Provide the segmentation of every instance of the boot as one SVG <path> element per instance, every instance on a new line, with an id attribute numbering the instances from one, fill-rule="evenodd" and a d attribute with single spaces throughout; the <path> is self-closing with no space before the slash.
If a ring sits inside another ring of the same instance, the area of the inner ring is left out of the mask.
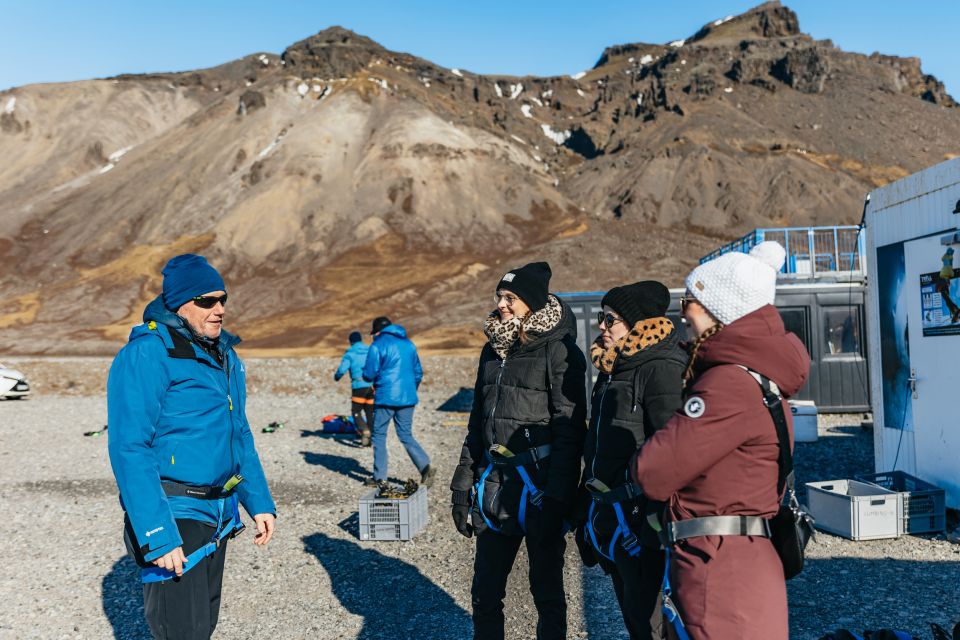
<path id="1" fill-rule="evenodd" d="M 421 482 L 420 484 L 428 488 L 432 486 L 434 478 L 436 474 L 436 470 L 434 469 L 428 464 L 421 472 Z"/>

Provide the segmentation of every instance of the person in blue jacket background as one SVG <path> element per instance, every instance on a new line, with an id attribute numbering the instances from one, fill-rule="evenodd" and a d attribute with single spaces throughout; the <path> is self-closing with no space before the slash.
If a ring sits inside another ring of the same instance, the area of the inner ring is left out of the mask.
<path id="1" fill-rule="evenodd" d="M 163 291 L 144 311 L 142 324 L 133 328 L 128 342 L 113 360 L 107 383 L 109 454 L 125 514 L 124 537 L 128 549 L 142 569 L 145 617 L 155 638 L 209 638 L 217 623 L 227 540 L 242 529 L 237 508 L 238 503 L 253 517 L 257 530 L 253 542 L 264 546 L 273 535 L 276 510 L 245 413 L 245 369 L 234 350 L 239 338 L 222 330 L 227 295 L 221 275 L 202 257 L 185 253 L 170 260 L 163 270 Z"/>
<path id="2" fill-rule="evenodd" d="M 334 375 L 334 380 L 339 381 L 348 371 L 351 379 L 352 396 L 351 401 L 351 413 L 360 435 L 362 446 L 370 446 L 370 433 L 373 420 L 374 390 L 372 383 L 363 379 L 362 373 L 367 357 L 369 346 L 363 342 L 360 332 L 354 331 L 349 336 L 350 346 L 343 356 L 339 366 Z"/>
<path id="3" fill-rule="evenodd" d="M 422 366 L 414 343 L 408 339 L 404 327 L 394 324 L 386 317 L 378 317 L 373 322 L 371 334 L 375 336 L 362 373 L 365 380 L 372 382 L 376 390 L 374 409 L 373 438 L 374 458 L 374 475 L 365 484 L 378 486 L 386 482 L 388 475 L 387 431 L 390 421 L 394 421 L 397 434 L 411 460 L 421 474 L 421 483 L 429 486 L 436 471 L 430 467 L 430 458 L 413 436 L 412 431 L 414 409 L 418 401 L 417 391 L 423 376 Z"/>

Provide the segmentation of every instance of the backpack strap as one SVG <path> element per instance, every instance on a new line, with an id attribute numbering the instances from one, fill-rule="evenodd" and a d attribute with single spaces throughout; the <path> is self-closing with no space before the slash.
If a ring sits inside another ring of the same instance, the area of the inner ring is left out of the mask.
<path id="1" fill-rule="evenodd" d="M 757 381 L 761 388 L 764 403 L 770 414 L 777 432 L 779 444 L 779 468 L 777 489 L 778 497 L 782 495 L 785 487 L 792 491 L 794 490 L 795 482 L 792 452 L 790 446 L 789 432 L 782 403 L 782 395 L 776 383 L 760 373 L 741 365 L 737 364 Z"/>
<path id="2" fill-rule="evenodd" d="M 177 358 L 196 359 L 196 354 L 189 340 L 183 336 L 177 331 L 172 331 L 168 330 L 168 334 L 173 344 L 173 348 L 167 350 L 169 357 Z"/>

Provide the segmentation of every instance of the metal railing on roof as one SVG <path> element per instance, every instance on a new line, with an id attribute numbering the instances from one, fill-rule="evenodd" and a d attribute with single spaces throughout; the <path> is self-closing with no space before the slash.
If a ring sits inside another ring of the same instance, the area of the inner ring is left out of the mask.
<path id="1" fill-rule="evenodd" d="M 756 229 L 746 235 L 723 246 L 700 259 L 702 264 L 730 252 L 748 253 L 754 246 L 765 241 L 775 241 L 782 245 L 787 253 L 785 263 L 779 276 L 786 279 L 811 279 L 825 277 L 848 278 L 862 277 L 865 272 L 865 243 L 857 225 L 841 226 L 777 228 L 764 228 Z"/>

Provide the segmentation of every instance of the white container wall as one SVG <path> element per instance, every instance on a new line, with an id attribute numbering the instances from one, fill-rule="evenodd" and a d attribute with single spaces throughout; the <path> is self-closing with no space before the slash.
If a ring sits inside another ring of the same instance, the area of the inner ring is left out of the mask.
<path id="1" fill-rule="evenodd" d="M 960 157 L 935 166 L 874 191 L 866 208 L 868 352 L 875 431 L 875 456 L 877 472 L 901 470 L 946 489 L 947 505 L 960 508 L 960 429 L 954 407 L 960 382 L 960 234 Z"/>

